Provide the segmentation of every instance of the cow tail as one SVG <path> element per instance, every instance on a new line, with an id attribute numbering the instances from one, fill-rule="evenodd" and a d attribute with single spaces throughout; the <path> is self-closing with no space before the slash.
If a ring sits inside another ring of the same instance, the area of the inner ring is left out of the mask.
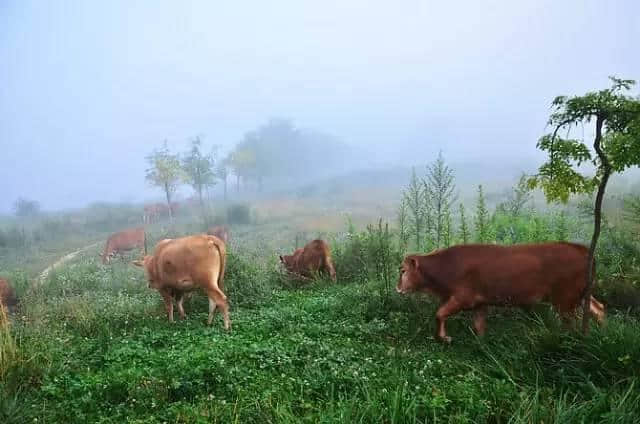
<path id="1" fill-rule="evenodd" d="M 336 274 L 334 264 L 333 264 L 331 256 L 328 255 L 326 258 L 326 266 L 328 269 L 331 280 L 334 282 L 336 281 Z"/>
<path id="2" fill-rule="evenodd" d="M 226 266 L 226 249 L 223 243 L 222 243 L 213 236 L 209 239 L 213 239 L 214 245 L 217 249 L 220 257 L 220 267 L 221 267 L 218 279 L 217 285 L 220 290 L 224 290 L 224 278 Z"/>

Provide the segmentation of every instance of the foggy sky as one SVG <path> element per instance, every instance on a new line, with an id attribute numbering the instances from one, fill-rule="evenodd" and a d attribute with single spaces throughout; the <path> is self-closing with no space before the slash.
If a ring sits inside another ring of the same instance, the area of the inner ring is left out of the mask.
<path id="1" fill-rule="evenodd" d="M 429 163 L 440 148 L 450 162 L 485 161 L 497 154 L 502 162 L 538 163 L 543 156 L 535 150 L 536 139 L 543 134 L 551 100 L 558 94 L 576 94 L 609 86 L 608 75 L 640 80 L 640 1 L 343 1 L 179 1 L 49 1 L 4 0 L 0 2 L 0 212 L 7 212 L 18 195 L 39 200 L 45 209 L 76 207 L 95 200 L 120 201 L 160 197 L 160 192 L 144 183 L 145 156 L 166 138 L 174 149 L 185 150 L 187 139 L 200 134 L 207 145 L 217 143 L 229 149 L 243 134 L 273 117 L 289 117 L 298 125 L 325 131 L 375 156 L 372 165 Z"/>

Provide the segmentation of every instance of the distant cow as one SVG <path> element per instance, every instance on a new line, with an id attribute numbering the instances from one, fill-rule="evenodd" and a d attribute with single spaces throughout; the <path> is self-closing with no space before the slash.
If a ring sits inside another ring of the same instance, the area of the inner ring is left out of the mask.
<path id="1" fill-rule="evenodd" d="M 229 308 L 226 295 L 222 292 L 226 260 L 226 251 L 224 242 L 214 236 L 206 235 L 195 235 L 174 239 L 164 239 L 156 245 L 153 255 L 146 255 L 142 260 L 134 261 L 135 265 L 144 267 L 149 283 L 149 287 L 158 290 L 164 300 L 169 321 L 173 323 L 173 301 L 175 297 L 181 320 L 185 317 L 183 302 L 185 293 L 192 291 L 199 287 L 205 292 L 209 299 L 209 309 L 208 324 L 211 325 L 217 305 L 222 310 L 225 329 L 230 329 Z"/>
<path id="2" fill-rule="evenodd" d="M 144 210 L 143 221 L 145 224 L 149 224 L 157 221 L 159 217 L 160 211 L 160 210 L 157 204 L 149 204 L 144 206 Z"/>
<path id="3" fill-rule="evenodd" d="M 228 242 L 230 238 L 230 232 L 228 228 L 224 226 L 216 226 L 208 229 L 207 232 L 208 235 L 212 235 L 217 237 L 226 243 L 228 243 Z"/>
<path id="4" fill-rule="evenodd" d="M 280 260 L 288 272 L 305 277 L 310 277 L 316 272 L 323 272 L 329 275 L 332 280 L 336 282 L 336 275 L 334 266 L 332 262 L 330 250 L 328 244 L 322 240 L 317 239 L 310 242 L 302 248 L 296 249 L 292 255 L 280 256 Z"/>
<path id="5" fill-rule="evenodd" d="M 7 310 L 12 309 L 17 305 L 17 299 L 13 290 L 11 286 L 7 280 L 3 278 L 0 278 L 0 305 Z"/>
<path id="6" fill-rule="evenodd" d="M 436 314 L 437 338 L 450 343 L 451 339 L 446 333 L 445 322 L 448 317 L 462 310 L 474 310 L 474 327 L 479 336 L 485 333 L 487 305 L 510 306 L 525 306 L 549 300 L 567 325 L 581 301 L 585 288 L 588 249 L 582 245 L 562 242 L 545 243 L 509 246 L 487 245 L 462 245 L 436 251 L 426 255 L 410 255 L 405 258 L 400 269 L 400 275 L 396 290 L 402 294 L 416 291 L 429 292 L 441 298 L 441 304 Z M 592 297 L 590 307 L 591 313 L 600 323 L 604 318 L 604 306 Z"/>
<path id="7" fill-rule="evenodd" d="M 139 228 L 129 229 L 112 234 L 107 240 L 102 257 L 103 264 L 108 264 L 113 256 L 119 253 L 132 250 L 137 248 L 141 249 L 143 255 L 147 253 L 146 244 L 146 240 L 144 228 L 140 227 Z"/>
<path id="8" fill-rule="evenodd" d="M 158 221 L 162 217 L 169 217 L 169 208 L 166 203 L 155 203 L 153 204 L 144 205 L 143 223 L 148 224 Z M 177 202 L 171 202 L 171 211 L 173 216 L 176 216 L 178 209 L 179 211 L 180 204 Z"/>

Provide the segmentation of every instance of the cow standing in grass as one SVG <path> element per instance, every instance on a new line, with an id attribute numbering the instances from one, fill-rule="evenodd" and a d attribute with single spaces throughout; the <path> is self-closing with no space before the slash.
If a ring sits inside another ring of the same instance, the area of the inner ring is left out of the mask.
<path id="1" fill-rule="evenodd" d="M 441 298 L 441 304 L 436 314 L 437 328 L 437 338 L 449 343 L 451 339 L 446 333 L 445 322 L 448 317 L 462 310 L 474 310 L 474 327 L 479 336 L 485 333 L 487 309 L 488 305 L 507 306 L 527 306 L 543 301 L 550 301 L 565 323 L 569 324 L 584 294 L 587 266 L 588 249 L 582 245 L 563 242 L 508 246 L 488 245 L 462 245 L 436 251 L 426 255 L 410 255 L 405 258 L 400 269 L 400 275 L 396 290 L 402 294 L 416 291 L 429 292 Z M 591 313 L 600 323 L 604 318 L 604 306 L 591 296 Z"/>
<path id="2" fill-rule="evenodd" d="M 137 248 L 141 249 L 141 254 L 144 255 L 147 253 L 146 244 L 146 240 L 144 228 L 141 227 L 133 229 L 129 229 L 112 234 L 107 240 L 102 257 L 102 264 L 108 264 L 115 255 L 119 253 L 121 254 L 126 251 L 130 251 Z"/>
<path id="3" fill-rule="evenodd" d="M 328 244 L 322 240 L 317 239 L 310 242 L 302 248 L 297 249 L 292 255 L 280 255 L 280 260 L 288 272 L 292 274 L 304 277 L 311 277 L 316 273 L 326 273 L 330 277 L 332 281 L 336 282 L 336 274 L 334 266 L 332 262 L 330 250 Z"/>
<path id="4" fill-rule="evenodd" d="M 152 255 L 146 255 L 142 260 L 134 261 L 134 265 L 144 267 L 149 283 L 149 287 L 158 290 L 164 300 L 169 321 L 173 323 L 173 299 L 175 298 L 181 319 L 185 318 L 183 302 L 186 293 L 201 288 L 209 298 L 209 314 L 207 324 L 211 324 L 217 306 L 222 310 L 225 329 L 229 330 L 231 326 L 229 315 L 229 307 L 226 295 L 222 292 L 226 260 L 226 250 L 224 242 L 215 236 L 203 235 L 194 235 L 175 239 L 165 239 L 157 244 Z"/>

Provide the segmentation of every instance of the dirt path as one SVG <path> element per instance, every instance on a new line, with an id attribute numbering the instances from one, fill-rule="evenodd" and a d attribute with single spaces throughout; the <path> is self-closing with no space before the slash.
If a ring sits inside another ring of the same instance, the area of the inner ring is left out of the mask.
<path id="1" fill-rule="evenodd" d="M 97 242 L 90 245 L 84 247 L 73 252 L 67 254 L 59 259 L 54 263 L 46 268 L 39 276 L 35 283 L 38 284 L 42 284 L 46 279 L 51 271 L 57 267 L 71 260 L 81 253 L 94 247 L 102 243 L 103 242 Z"/>

